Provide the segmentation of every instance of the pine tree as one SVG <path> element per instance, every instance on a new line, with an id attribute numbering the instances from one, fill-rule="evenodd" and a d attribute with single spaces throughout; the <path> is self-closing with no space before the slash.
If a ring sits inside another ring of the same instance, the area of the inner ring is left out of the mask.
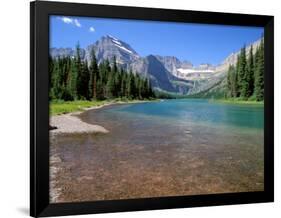
<path id="1" fill-rule="evenodd" d="M 60 61 L 60 57 L 58 57 L 58 58 L 54 63 L 54 68 L 53 73 L 54 73 L 52 78 L 53 82 L 52 87 L 52 94 L 54 99 L 59 99 L 61 90 L 60 81 L 60 74 L 61 70 Z"/>
<path id="2" fill-rule="evenodd" d="M 131 69 L 127 78 L 127 97 L 131 99 L 135 98 L 136 94 L 135 81 L 134 75 L 132 71 Z"/>
<path id="3" fill-rule="evenodd" d="M 50 55 L 49 57 L 49 61 L 48 65 L 49 73 L 49 100 L 53 99 L 55 97 L 52 95 L 53 81 L 53 77 L 55 72 L 54 71 L 54 61 Z"/>
<path id="4" fill-rule="evenodd" d="M 115 74 L 118 70 L 117 65 L 116 56 L 114 56 L 113 59 L 113 68 L 112 70 Z"/>
<path id="5" fill-rule="evenodd" d="M 143 87 L 144 91 L 144 98 L 154 97 L 152 95 L 152 91 L 149 80 L 148 78 L 145 78 L 144 83 L 144 89 Z"/>
<path id="6" fill-rule="evenodd" d="M 232 82 L 232 95 L 235 99 L 238 95 L 238 84 L 237 86 L 238 82 L 238 77 L 237 72 L 234 66 L 233 69 L 232 80 L 231 78 Z"/>
<path id="7" fill-rule="evenodd" d="M 237 59 L 236 67 L 235 68 L 236 80 L 237 96 L 238 98 L 240 95 L 240 80 L 239 76 L 240 62 L 241 61 L 240 54 L 238 54 Z"/>
<path id="8" fill-rule="evenodd" d="M 68 101 L 78 99 L 99 99 L 122 97 L 127 97 L 131 99 L 141 99 L 153 97 L 154 94 L 149 82 L 148 78 L 143 78 L 137 72 L 133 73 L 131 69 L 129 72 L 121 68 L 119 70 L 115 57 L 113 58 L 112 67 L 110 67 L 110 62 L 107 60 L 98 65 L 93 49 L 91 52 L 91 62 L 89 66 L 87 61 L 82 61 L 80 55 L 80 49 L 79 44 L 76 47 L 76 54 L 74 58 L 64 57 L 55 59 L 49 58 L 50 86 L 50 99 L 60 99 Z"/>
<path id="9" fill-rule="evenodd" d="M 227 90 L 227 96 L 232 97 L 233 97 L 232 94 L 232 82 L 231 77 L 232 79 L 231 70 L 231 66 L 233 65 L 230 65 L 227 73 L 227 88 L 228 92 Z"/>
<path id="10" fill-rule="evenodd" d="M 118 72 L 118 68 L 116 72 L 114 72 L 114 77 L 115 91 L 114 96 L 116 97 L 120 97 L 121 95 L 121 75 L 119 71 Z"/>
<path id="11" fill-rule="evenodd" d="M 121 70 L 121 88 L 120 86 L 121 90 L 121 96 L 124 97 L 126 96 L 126 84 L 127 76 L 126 78 L 127 73 L 125 72 L 123 68 Z"/>
<path id="12" fill-rule="evenodd" d="M 246 84 L 245 97 L 248 98 L 253 95 L 254 89 L 254 66 L 253 51 L 253 47 L 251 46 L 249 54 L 249 59 L 248 57 L 247 63 L 245 79 Z"/>
<path id="13" fill-rule="evenodd" d="M 79 42 L 76 47 L 76 54 L 74 66 L 74 72 L 76 72 L 76 95 L 74 95 L 74 98 L 77 99 L 85 99 L 85 91 L 84 91 L 87 86 L 88 89 L 88 85 L 85 84 L 85 79 L 86 75 L 84 74 L 85 72 L 85 67 L 83 62 L 82 64 L 80 53 L 80 49 Z"/>
<path id="14" fill-rule="evenodd" d="M 136 94 L 136 98 L 141 99 L 142 99 L 143 93 L 143 87 L 144 89 L 143 84 L 143 79 L 141 78 L 140 77 L 138 73 L 137 72 L 135 78 Z"/>
<path id="15" fill-rule="evenodd" d="M 97 82 L 97 86 L 96 84 L 97 89 L 96 98 L 99 100 L 103 100 L 104 99 L 104 95 L 103 88 L 102 80 L 99 79 Z"/>
<path id="16" fill-rule="evenodd" d="M 53 94 L 54 79 L 56 72 L 57 74 L 56 69 L 56 60 L 51 57 L 49 57 L 49 98 L 50 100 L 55 99 L 54 92 Z"/>
<path id="17" fill-rule="evenodd" d="M 132 86 L 131 83 L 132 85 L 131 79 L 132 81 L 132 77 L 131 74 L 128 74 L 126 82 L 126 96 L 127 98 L 131 98 L 132 89 L 131 91 L 132 87 L 131 89 Z"/>
<path id="18" fill-rule="evenodd" d="M 70 57 L 67 57 L 67 70 L 65 78 L 65 89 L 66 95 L 65 100 L 69 101 L 73 100 L 73 95 L 72 97 L 71 91 L 69 85 L 71 76 L 72 66 L 72 61 Z"/>
<path id="19" fill-rule="evenodd" d="M 90 54 L 90 60 L 91 58 L 89 72 L 90 76 L 89 83 L 88 88 L 89 86 L 89 94 L 90 98 L 95 99 L 97 99 L 97 78 L 99 71 L 96 58 L 94 49 L 92 47 Z"/>
<path id="20" fill-rule="evenodd" d="M 81 64 L 80 51 L 80 47 L 79 43 L 77 43 L 76 48 L 76 54 L 73 61 L 72 62 L 72 69 L 70 77 L 69 87 L 70 93 L 74 100 L 79 98 L 79 94 L 77 90 L 78 85 L 79 86 L 81 70 Z"/>
<path id="21" fill-rule="evenodd" d="M 81 70 L 81 74 L 80 78 L 81 80 L 79 86 L 80 84 L 80 98 L 83 99 L 88 99 L 88 100 L 90 99 L 88 85 L 90 76 L 89 72 L 88 65 L 87 61 L 83 62 L 82 61 Z"/>
<path id="22" fill-rule="evenodd" d="M 109 70 L 107 65 L 105 61 L 103 61 L 98 67 L 100 77 L 101 85 L 101 96 L 102 94 L 101 98 L 103 99 L 107 97 L 107 88 L 108 74 Z"/>
<path id="23" fill-rule="evenodd" d="M 107 92 L 106 96 L 108 97 L 106 98 L 113 98 L 115 93 L 115 80 L 113 72 L 109 72 L 108 74 L 108 78 L 106 86 Z"/>
<path id="24" fill-rule="evenodd" d="M 75 64 L 74 62 L 75 58 L 71 60 L 71 64 L 69 76 L 68 80 L 67 87 L 73 99 L 75 99 L 76 93 L 76 83 L 77 73 L 75 68 Z"/>
<path id="25" fill-rule="evenodd" d="M 246 47 L 244 46 L 241 50 L 239 57 L 240 58 L 239 62 L 238 75 L 238 84 L 240 95 L 240 97 L 244 98 L 246 97 L 247 89 L 247 81 L 245 80 L 246 74 L 246 68 L 247 64 L 246 59 Z"/>
<path id="26" fill-rule="evenodd" d="M 257 52 L 256 51 L 256 56 L 255 65 L 256 63 L 255 72 L 255 87 L 254 91 L 256 98 L 257 101 L 262 101 L 264 98 L 264 45 L 263 38 Z"/>
<path id="27" fill-rule="evenodd" d="M 232 65 L 230 65 L 228 70 L 227 77 L 227 91 L 228 89 L 227 97 L 236 97 L 237 95 L 237 79 L 235 67 Z"/>

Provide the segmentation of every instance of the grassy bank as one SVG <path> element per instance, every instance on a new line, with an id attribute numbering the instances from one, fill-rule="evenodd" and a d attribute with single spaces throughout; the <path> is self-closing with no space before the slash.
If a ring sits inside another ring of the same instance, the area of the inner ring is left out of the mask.
<path id="1" fill-rule="evenodd" d="M 96 107 L 108 104 L 123 103 L 131 103 L 144 102 L 149 100 L 139 100 L 119 99 L 114 99 L 112 100 L 108 100 L 88 101 L 84 100 L 70 101 L 51 101 L 50 104 L 50 115 L 57 115 L 69 113 L 73 112 L 82 111 L 87 108 L 94 107 Z"/>
<path id="2" fill-rule="evenodd" d="M 235 99 L 231 98 L 232 99 L 213 99 L 209 101 L 212 102 L 218 103 L 231 104 L 240 104 L 255 105 L 259 105 L 263 106 L 264 104 L 264 102 L 262 101 L 246 100 L 239 99 Z"/>

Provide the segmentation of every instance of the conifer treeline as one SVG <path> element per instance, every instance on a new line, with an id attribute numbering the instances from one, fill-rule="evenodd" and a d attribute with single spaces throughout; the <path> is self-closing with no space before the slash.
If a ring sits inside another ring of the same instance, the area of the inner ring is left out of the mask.
<path id="1" fill-rule="evenodd" d="M 252 99 L 252 100 L 263 101 L 264 97 L 264 43 L 262 39 L 260 44 L 254 55 L 253 53 L 253 49 L 251 45 L 248 57 L 248 59 L 246 55 L 246 48 L 245 46 L 242 48 L 238 57 L 236 66 L 230 65 L 227 76 L 227 97 L 235 98 L 239 97 L 245 100 Z"/>
<path id="2" fill-rule="evenodd" d="M 107 60 L 98 65 L 95 55 L 94 50 L 91 50 L 91 58 L 90 65 L 88 65 L 87 61 L 82 61 L 80 55 L 80 49 L 78 44 L 76 50 L 76 54 L 74 58 L 68 57 L 64 57 L 55 59 L 49 58 L 50 84 L 50 99 L 61 99 L 66 101 L 79 100 L 99 100 L 123 97 L 130 99 L 146 99 L 154 97 L 154 93 L 151 87 L 149 80 L 140 76 L 138 73 L 128 72 L 126 70 L 117 67 L 116 58 L 114 57 L 112 64 Z"/>

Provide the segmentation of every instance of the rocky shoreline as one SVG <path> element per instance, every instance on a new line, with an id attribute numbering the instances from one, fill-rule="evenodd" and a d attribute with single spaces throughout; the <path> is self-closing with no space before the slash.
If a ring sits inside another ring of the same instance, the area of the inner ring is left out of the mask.
<path id="1" fill-rule="evenodd" d="M 72 114 L 66 114 L 64 115 L 60 115 L 52 116 L 50 120 L 50 125 L 56 128 L 50 129 L 50 133 L 55 134 L 59 134 L 78 133 L 106 133 L 110 132 L 103 127 L 99 125 L 95 125 L 86 123 L 82 121 L 77 117 Z"/>
<path id="2" fill-rule="evenodd" d="M 60 115 L 55 115 L 50 117 L 50 132 L 52 135 L 61 134 L 86 133 L 108 133 L 109 131 L 103 127 L 99 125 L 95 125 L 84 122 L 76 116 L 74 115 L 78 115 L 88 110 L 99 109 L 109 105 L 112 105 L 112 103 L 108 103 L 100 106 L 96 106 L 88 108 L 84 108 L 83 111 L 74 112 Z"/>
<path id="3" fill-rule="evenodd" d="M 51 116 L 50 119 L 50 125 L 49 130 L 52 135 L 63 134 L 87 133 L 108 133 L 109 131 L 103 127 L 99 125 L 95 125 L 84 122 L 78 117 L 75 115 L 78 115 L 86 111 L 100 109 L 107 106 L 119 104 L 131 104 L 148 102 L 150 101 L 136 101 L 134 102 L 110 102 L 103 105 L 86 108 L 83 109 L 83 111 L 79 111 L 65 114 Z"/>

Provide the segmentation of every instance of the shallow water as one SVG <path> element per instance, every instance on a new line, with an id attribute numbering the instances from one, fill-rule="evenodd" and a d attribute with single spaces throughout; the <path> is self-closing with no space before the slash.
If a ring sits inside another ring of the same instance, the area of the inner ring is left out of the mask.
<path id="1" fill-rule="evenodd" d="M 90 134 L 57 136 L 51 139 L 51 156 L 59 157 L 60 161 L 52 165 L 58 170 L 51 179 L 56 181 L 55 188 L 60 191 L 56 202 L 85 201 L 150 197 L 187 195 L 255 191 L 263 190 L 264 169 L 263 164 L 263 106 L 247 105 L 236 105 L 211 103 L 206 100 L 169 100 L 161 102 L 155 102 L 110 106 L 97 110 L 86 111 L 79 116 L 85 122 L 101 125 L 111 132 L 107 134 Z"/>

